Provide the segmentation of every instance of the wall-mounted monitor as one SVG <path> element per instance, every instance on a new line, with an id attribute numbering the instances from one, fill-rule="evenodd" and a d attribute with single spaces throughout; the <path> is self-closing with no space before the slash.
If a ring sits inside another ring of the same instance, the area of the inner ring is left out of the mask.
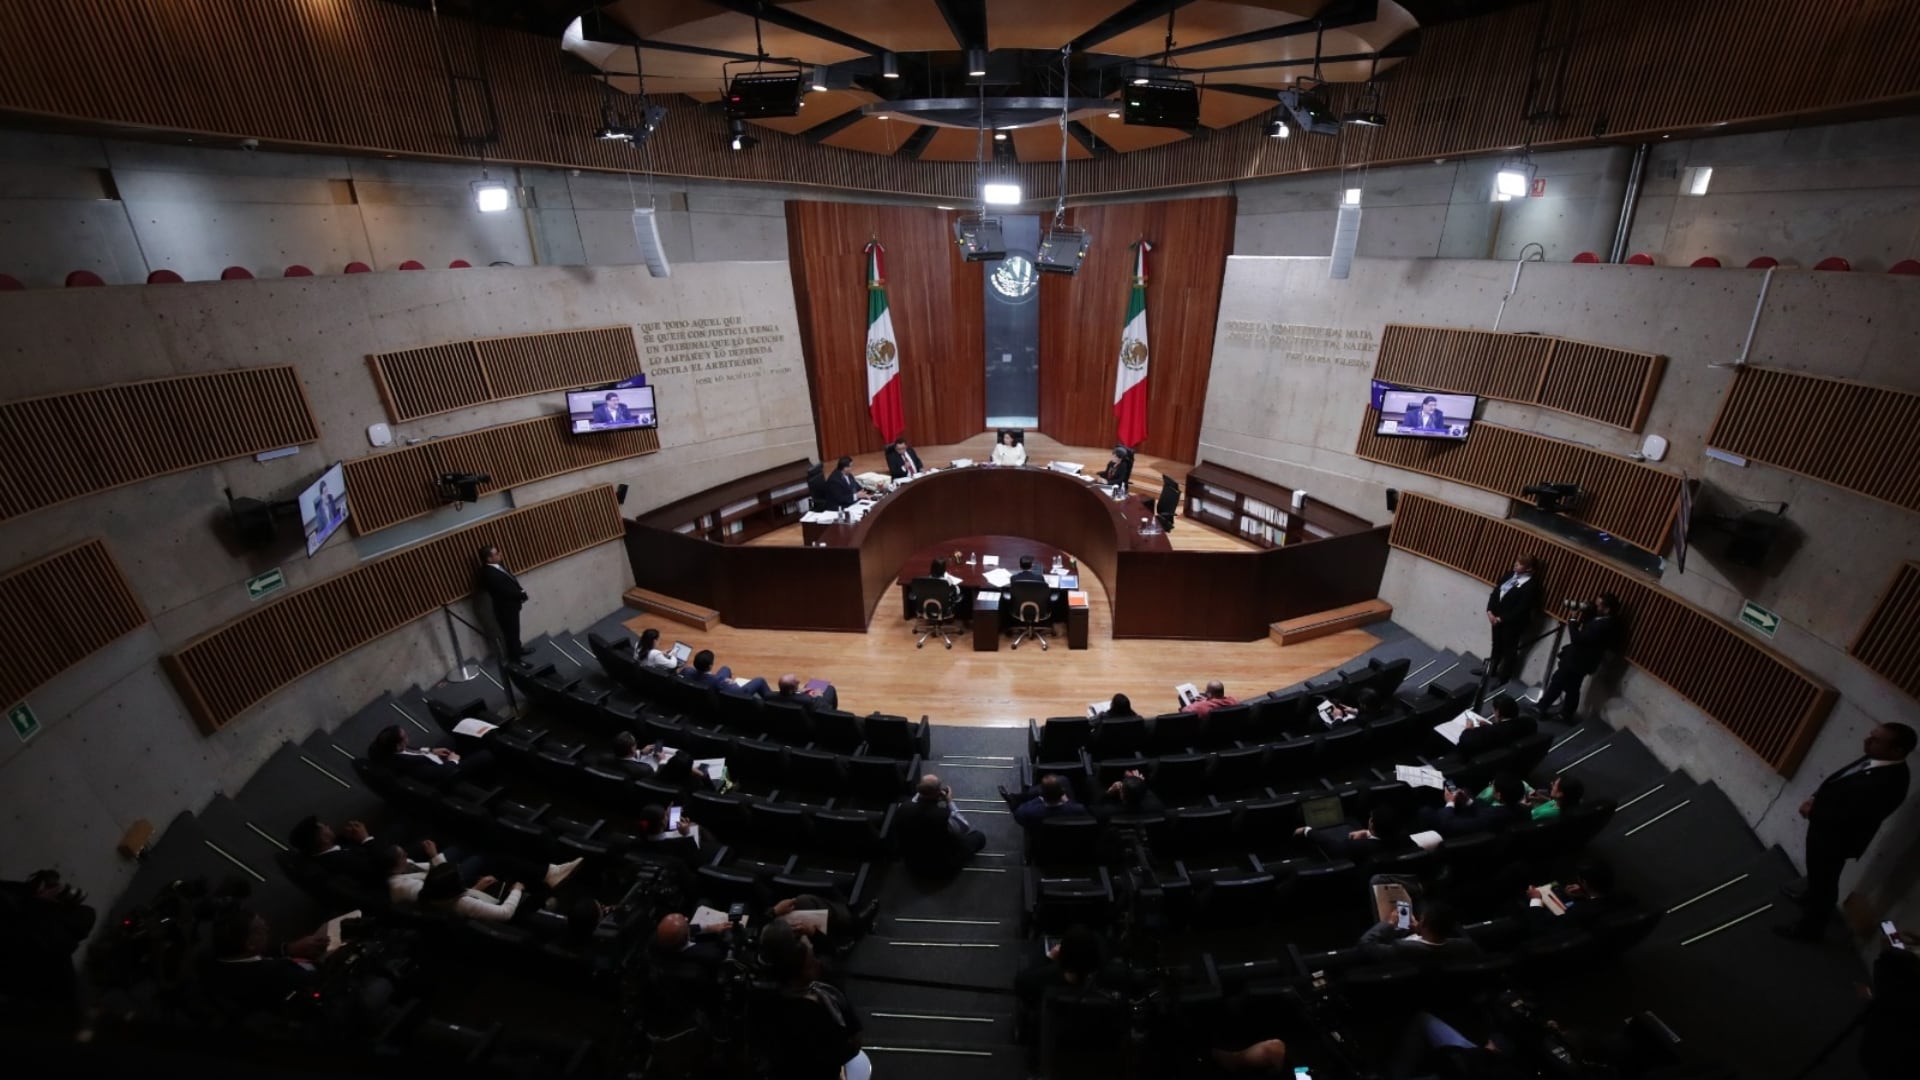
<path id="1" fill-rule="evenodd" d="M 1478 400 L 1474 395 L 1440 393 L 1422 390 L 1390 389 L 1378 394 L 1379 419 L 1375 433 L 1385 436 L 1405 436 L 1465 440 L 1473 422 Z"/>
<path id="2" fill-rule="evenodd" d="M 577 435 L 642 428 L 657 428 L 654 388 L 650 386 L 615 387 L 570 391 L 566 394 L 570 433 Z"/>
<path id="3" fill-rule="evenodd" d="M 312 556 L 348 518 L 349 510 L 342 463 L 336 462 L 297 497 L 308 557 Z"/>

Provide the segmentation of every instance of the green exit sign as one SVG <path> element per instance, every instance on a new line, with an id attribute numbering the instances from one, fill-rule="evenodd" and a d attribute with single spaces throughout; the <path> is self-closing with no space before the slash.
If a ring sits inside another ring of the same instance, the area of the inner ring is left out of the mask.
<path id="1" fill-rule="evenodd" d="M 39 721 L 29 705 L 23 702 L 12 707 L 8 712 L 9 723 L 17 736 L 22 742 L 26 742 L 35 736 L 40 728 Z"/>
<path id="2" fill-rule="evenodd" d="M 1744 602 L 1738 620 L 1744 625 L 1769 637 L 1773 637 L 1781 621 L 1777 614 L 1749 600 Z"/>
<path id="3" fill-rule="evenodd" d="M 285 587 L 286 582 L 282 569 L 276 568 L 248 579 L 246 586 L 250 600 L 255 600 Z"/>

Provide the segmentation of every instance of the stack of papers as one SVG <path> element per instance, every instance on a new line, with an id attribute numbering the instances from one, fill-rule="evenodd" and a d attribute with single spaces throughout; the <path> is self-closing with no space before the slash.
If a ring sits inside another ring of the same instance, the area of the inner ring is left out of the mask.
<path id="1" fill-rule="evenodd" d="M 1067 593 L 1067 601 L 1069 608 L 1088 608 L 1088 592 L 1081 590 L 1074 590 Z"/>
<path id="2" fill-rule="evenodd" d="M 1043 577 L 1047 585 L 1051 588 L 1061 588 L 1061 575 L 1053 574 L 1044 574 Z"/>
<path id="3" fill-rule="evenodd" d="M 976 463 L 970 458 L 954 458 L 950 463 L 953 468 L 961 468 L 970 467 Z"/>
<path id="4" fill-rule="evenodd" d="M 1395 765 L 1395 779 L 1412 787 L 1428 787 L 1438 790 L 1444 790 L 1446 783 L 1445 778 L 1439 770 L 1426 766 Z"/>
<path id="5" fill-rule="evenodd" d="M 833 524 L 838 522 L 838 512 L 833 510 L 815 510 L 802 515 L 801 520 L 802 524 Z"/>
<path id="6" fill-rule="evenodd" d="M 477 737 L 481 737 L 492 731 L 497 729 L 499 725 L 475 718 L 467 718 L 460 721 L 453 729 L 453 734 Z"/>
<path id="7" fill-rule="evenodd" d="M 1056 471 L 1073 475 L 1080 475 L 1085 467 L 1077 462 L 1054 461 L 1048 464 L 1047 468 Z"/>
<path id="8" fill-rule="evenodd" d="M 987 567 L 997 567 L 1000 563 L 1000 558 L 996 555 L 984 555 L 980 557 L 980 565 Z"/>
<path id="9" fill-rule="evenodd" d="M 716 780 L 726 780 L 726 764 L 724 758 L 713 758 L 711 759 L 696 759 L 694 763 L 696 767 L 704 768 L 709 778 Z"/>
<path id="10" fill-rule="evenodd" d="M 1453 719 L 1435 726 L 1434 731 L 1448 740 L 1451 744 L 1458 745 L 1462 734 L 1468 729 L 1490 723 L 1488 719 L 1467 709 Z"/>
<path id="11" fill-rule="evenodd" d="M 1440 845 L 1443 840 L 1442 835 L 1436 831 L 1429 830 L 1411 834 L 1409 839 L 1423 850 L 1432 850 Z"/>
<path id="12" fill-rule="evenodd" d="M 961 585 L 962 579 L 949 572 L 943 576 L 945 580 L 952 585 L 957 586 Z"/>
<path id="13" fill-rule="evenodd" d="M 983 573 L 982 577 L 988 582 L 997 588 L 1005 588 L 1012 579 L 1012 573 L 1003 567 L 997 567 Z"/>

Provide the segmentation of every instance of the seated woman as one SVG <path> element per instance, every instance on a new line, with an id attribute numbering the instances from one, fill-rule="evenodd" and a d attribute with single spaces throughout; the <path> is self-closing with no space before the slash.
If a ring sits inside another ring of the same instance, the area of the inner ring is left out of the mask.
<path id="1" fill-rule="evenodd" d="M 1023 444 L 1017 441 L 1013 431 L 1004 430 L 1000 432 L 999 439 L 992 451 L 991 460 L 994 465 L 1020 466 L 1026 464 L 1027 454 Z"/>
<path id="2" fill-rule="evenodd" d="M 1565 811 L 1577 806 L 1584 797 L 1584 783 L 1576 777 L 1556 777 L 1549 789 L 1543 790 L 1524 785 L 1526 792 L 1523 801 L 1529 812 L 1529 820 L 1538 822 L 1555 819 Z M 1484 803 L 1493 799 L 1493 787 L 1490 783 L 1477 797 Z"/>
<path id="3" fill-rule="evenodd" d="M 1124 486 L 1129 482 L 1134 459 L 1134 451 L 1124 446 L 1116 446 L 1108 463 L 1098 474 L 1100 480 L 1107 485 L 1117 487 Z"/>
<path id="4" fill-rule="evenodd" d="M 1109 708 L 1101 714 L 1101 718 L 1124 718 L 1135 717 L 1139 715 L 1132 706 L 1129 696 L 1123 693 L 1115 693 L 1112 697 Z"/>
<path id="5" fill-rule="evenodd" d="M 672 655 L 659 649 L 660 631 L 656 628 L 647 628 L 642 632 L 635 652 L 644 668 L 670 673 L 676 670 L 679 665 Z"/>
<path id="6" fill-rule="evenodd" d="M 418 894 L 417 903 L 422 910 L 481 921 L 506 922 L 514 917 L 525 891 L 524 886 L 518 882 L 511 883 L 501 898 L 485 890 L 499 883 L 491 877 L 481 877 L 470 890 L 462 882 L 457 867 L 444 862 L 429 868 Z"/>

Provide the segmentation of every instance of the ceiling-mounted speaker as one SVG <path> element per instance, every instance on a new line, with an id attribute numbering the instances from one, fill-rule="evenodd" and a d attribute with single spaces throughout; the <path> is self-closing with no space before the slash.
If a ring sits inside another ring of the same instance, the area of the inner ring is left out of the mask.
<path id="1" fill-rule="evenodd" d="M 1356 249 L 1362 209 L 1359 205 L 1341 205 L 1338 209 L 1333 247 L 1329 267 L 1329 279 L 1344 280 L 1348 278 Z"/>
<path id="2" fill-rule="evenodd" d="M 1747 511 L 1725 523 L 1728 537 L 1725 553 L 1727 561 L 1737 566 L 1752 568 L 1764 567 L 1782 529 L 1784 517 L 1778 512 L 1756 509 Z"/>
<path id="3" fill-rule="evenodd" d="M 670 277 L 670 265 L 660 237 L 656 214 L 654 208 L 635 208 L 633 212 L 633 225 L 636 241 L 644 262 L 653 277 Z"/>

